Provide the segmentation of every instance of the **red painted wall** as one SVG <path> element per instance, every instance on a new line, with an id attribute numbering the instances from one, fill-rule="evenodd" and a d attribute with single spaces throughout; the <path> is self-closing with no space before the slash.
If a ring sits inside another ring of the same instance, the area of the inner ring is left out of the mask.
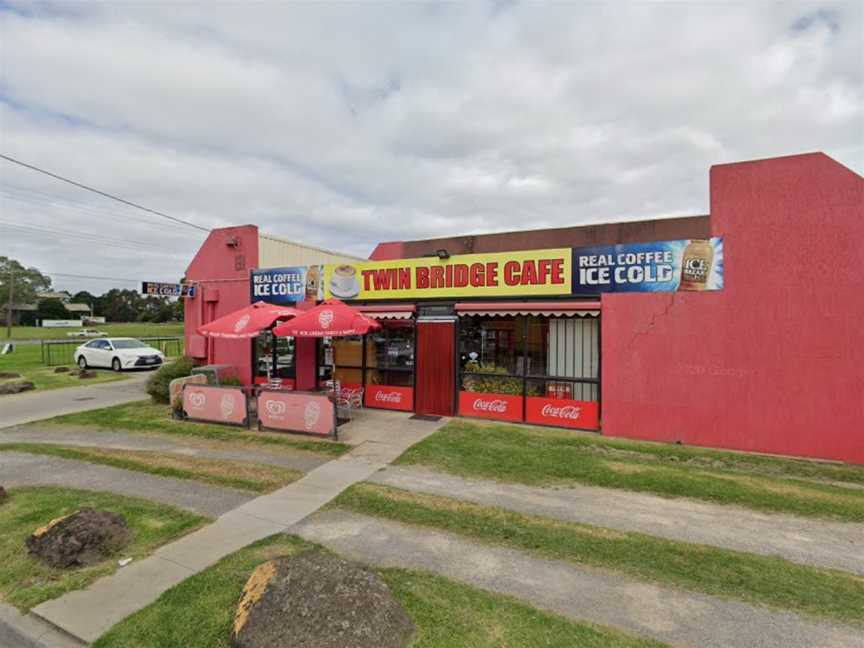
<path id="1" fill-rule="evenodd" d="M 251 343 L 247 340 L 203 339 L 194 331 L 201 325 L 250 304 L 249 270 L 258 266 L 258 228 L 252 224 L 212 231 L 188 267 L 186 275 L 187 281 L 196 282 L 196 296 L 185 301 L 185 325 L 184 330 L 187 354 L 193 356 L 201 364 L 230 364 L 237 368 L 239 378 L 246 384 L 251 383 Z M 227 245 L 228 240 L 236 240 L 238 245 L 232 248 Z"/>
<path id="2" fill-rule="evenodd" d="M 725 236 L 725 289 L 713 293 L 639 294 L 603 295 L 602 338 L 602 416 L 605 435 L 814 457 L 864 463 L 864 179 L 821 153 L 717 166 L 710 170 L 712 234 Z"/>

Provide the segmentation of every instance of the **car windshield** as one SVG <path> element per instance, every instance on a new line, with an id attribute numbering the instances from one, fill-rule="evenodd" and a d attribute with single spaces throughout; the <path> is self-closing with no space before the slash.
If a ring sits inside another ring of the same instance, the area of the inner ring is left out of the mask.
<path id="1" fill-rule="evenodd" d="M 113 340 L 113 344 L 116 349 L 128 349 L 145 348 L 148 346 L 141 341 L 132 339 L 126 340 Z"/>

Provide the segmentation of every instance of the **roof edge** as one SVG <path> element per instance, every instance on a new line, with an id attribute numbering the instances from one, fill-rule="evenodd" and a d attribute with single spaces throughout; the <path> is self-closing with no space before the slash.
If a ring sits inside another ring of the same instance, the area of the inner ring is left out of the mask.
<path id="1" fill-rule="evenodd" d="M 264 238 L 275 241 L 294 245 L 331 255 L 340 256 L 360 261 L 364 261 L 368 259 L 356 255 L 312 245 L 263 232 L 259 230 L 258 234 L 259 238 Z"/>

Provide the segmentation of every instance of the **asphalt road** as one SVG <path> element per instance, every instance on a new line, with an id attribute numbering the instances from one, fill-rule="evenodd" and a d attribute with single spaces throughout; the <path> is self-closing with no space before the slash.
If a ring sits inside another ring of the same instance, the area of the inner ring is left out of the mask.
<path id="1" fill-rule="evenodd" d="M 820 621 L 795 614 L 637 580 L 618 573 L 535 557 L 520 551 L 475 543 L 452 534 L 339 511 L 318 512 L 292 528 L 293 532 L 310 541 L 320 543 L 344 557 L 381 566 L 425 570 L 477 587 L 514 597 L 577 621 L 586 621 L 649 637 L 677 646 L 698 646 L 702 648 L 863 648 L 864 638 L 860 628 Z"/>
<path id="2" fill-rule="evenodd" d="M 100 408 L 146 399 L 145 384 L 151 372 L 132 372 L 127 380 L 115 382 L 43 391 L 33 391 L 15 395 L 0 396 L 0 428 L 19 425 L 60 415 Z"/>

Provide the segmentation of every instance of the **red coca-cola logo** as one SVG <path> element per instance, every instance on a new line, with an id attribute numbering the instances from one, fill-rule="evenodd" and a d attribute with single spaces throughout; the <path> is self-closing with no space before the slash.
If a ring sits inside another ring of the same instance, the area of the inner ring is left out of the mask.
<path id="1" fill-rule="evenodd" d="M 472 407 L 474 411 L 491 412 L 504 413 L 508 410 L 508 405 L 507 401 L 501 399 L 485 400 L 478 398 L 473 401 Z"/>
<path id="2" fill-rule="evenodd" d="M 377 391 L 374 397 L 375 401 L 379 402 L 398 403 L 402 402 L 402 392 L 393 392 Z"/>
<path id="3" fill-rule="evenodd" d="M 576 420 L 580 418 L 581 414 L 581 407 L 570 405 L 555 407 L 550 404 L 546 404 L 541 411 L 541 415 L 544 417 L 567 419 Z"/>

